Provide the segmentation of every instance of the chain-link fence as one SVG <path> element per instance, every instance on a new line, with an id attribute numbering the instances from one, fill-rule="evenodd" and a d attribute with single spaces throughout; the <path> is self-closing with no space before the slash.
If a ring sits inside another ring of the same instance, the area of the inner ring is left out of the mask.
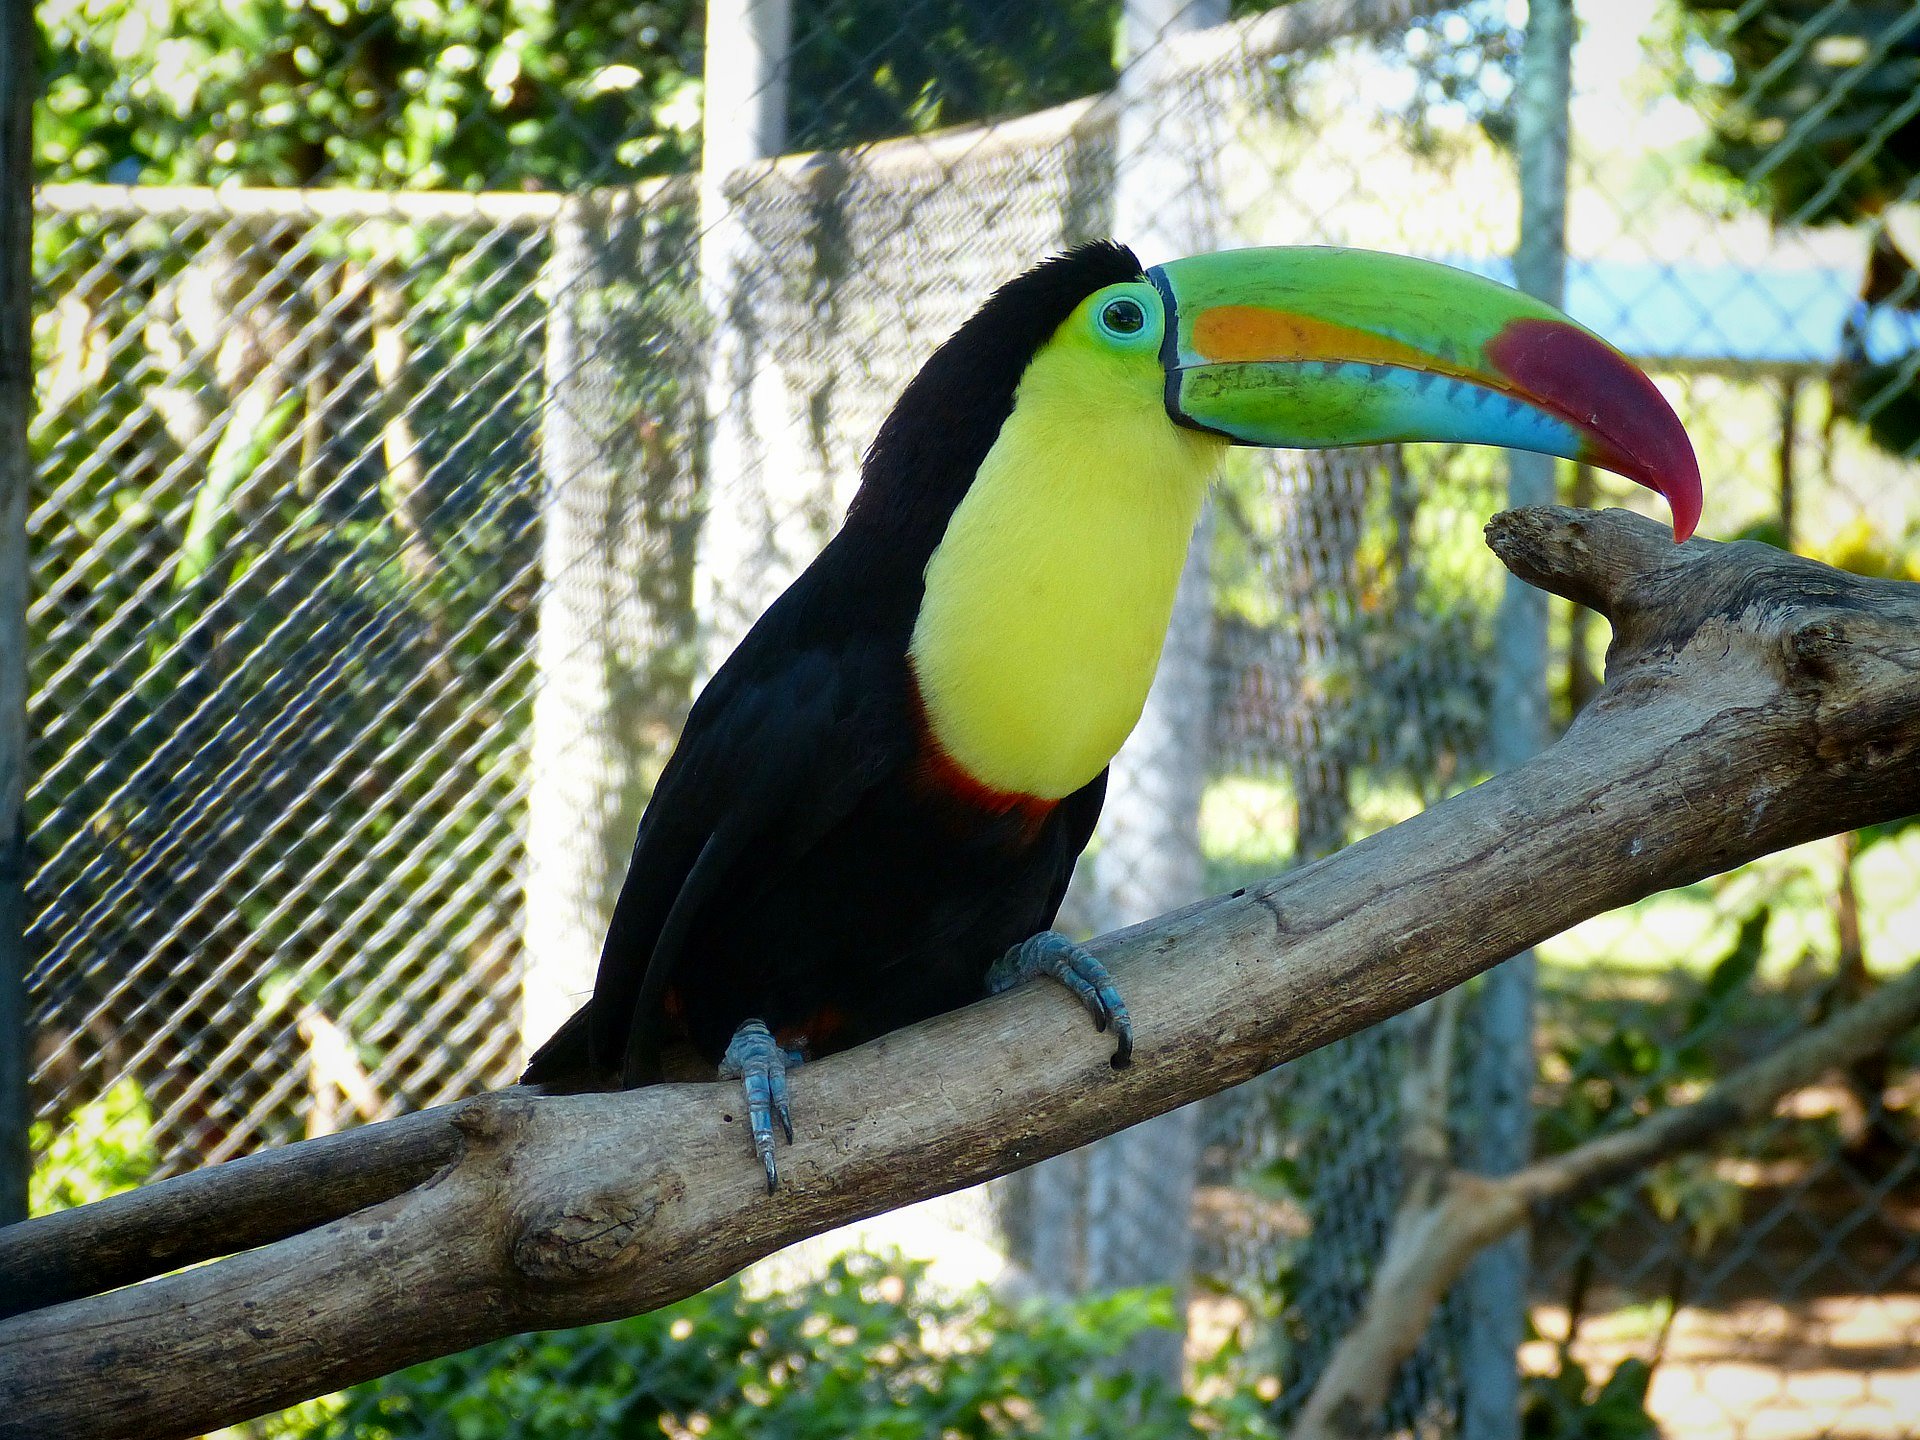
<path id="1" fill-rule="evenodd" d="M 59 1115 L 130 1080 L 150 1110 L 162 1174 L 506 1081 L 518 1055 L 519 897 L 539 540 L 538 414 L 544 396 L 536 338 L 546 322 L 537 289 L 555 206 L 409 208 L 358 195 L 326 216 L 287 196 L 53 188 L 42 196 L 40 491 L 34 508 L 32 914 L 39 1105 Z"/>
<path id="2" fill-rule="evenodd" d="M 1227 244 L 1344 243 L 1417 253 L 1508 275 L 1520 228 L 1513 88 L 1524 15 L 1504 3 L 1314 0 L 1267 9 L 1165 0 L 1047 6 L 714 0 L 702 73 L 691 6 L 558 10 L 540 32 L 486 15 L 457 35 L 378 8 L 308 33 L 289 11 L 255 71 L 224 69 L 215 27 L 183 5 L 167 64 L 206 66 L 198 80 L 97 78 L 64 10 L 47 129 L 65 174 L 108 179 L 245 179 L 264 186 L 49 184 L 38 200 L 30 823 L 34 1102 L 48 1142 L 41 1206 L 497 1085 L 586 992 L 641 805 L 699 679 L 833 530 L 876 426 L 919 361 L 1000 281 L 1067 243 L 1113 232 L 1153 260 Z M 1701 448 L 1711 536 L 1750 532 L 1859 569 L 1914 570 L 1920 225 L 1905 229 L 1920 179 L 1920 14 L 1901 4 L 1632 2 L 1589 7 L 1573 67 L 1567 307 L 1656 372 Z M 1194 551 L 1163 670 L 1066 913 L 1094 931 L 1325 853 L 1478 778 L 1490 754 L 1501 574 L 1478 537 L 1507 484 L 1493 453 L 1423 447 L 1233 460 Z M 1710 1161 L 1669 1167 L 1541 1230 L 1534 1249 L 1528 1434 L 1563 1434 L 1627 1358 L 1655 1361 L 1651 1413 L 1674 1433 L 1907 1435 L 1920 1429 L 1920 1208 L 1910 1068 L 1875 1065 Z M 1020 1270 L 1048 1288 L 1171 1282 L 1190 1297 L 1191 1353 L 1242 1334 L 1283 1423 L 1354 1312 L 1400 1195 L 1403 1074 L 1431 1027 L 1415 1015 L 1330 1049 L 1232 1095 L 894 1223 L 886 1238 Z M 1890 831 L 1800 852 L 1596 922 L 1542 950 L 1537 1145 L 1557 1149 L 1641 1114 L 1920 953 L 1913 836 Z M 1477 1383 L 1464 1309 L 1450 1307 L 1394 1392 L 1393 1429 L 1453 1434 Z M 1563 716 L 1596 688 L 1602 627 L 1556 610 L 1551 690 Z M 161 114 L 138 174 L 114 171 L 115 108 Z M 112 1137 L 119 1172 L 62 1170 L 67 1136 Z M 1574 503 L 1639 504 L 1608 476 L 1568 469 Z"/>

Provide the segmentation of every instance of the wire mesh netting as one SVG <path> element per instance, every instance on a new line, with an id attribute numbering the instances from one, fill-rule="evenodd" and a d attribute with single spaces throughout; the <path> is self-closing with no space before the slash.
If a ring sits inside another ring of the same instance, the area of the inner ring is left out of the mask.
<path id="1" fill-rule="evenodd" d="M 507 1079 L 516 1054 L 517 872 L 526 780 L 518 759 L 529 703 L 540 506 L 534 430 L 543 387 L 525 340 L 544 323 L 536 292 L 547 224 L 383 219 L 376 201 L 336 221 L 287 205 L 236 215 L 204 191 L 171 204 L 52 193 L 42 201 L 43 352 L 39 497 L 34 509 L 34 986 L 43 1104 L 57 1114 L 132 1077 L 150 1104 L 164 1171 L 210 1161 L 330 1126 L 346 1106 L 367 1120 Z"/>
<path id="2" fill-rule="evenodd" d="M 1511 143 L 1519 6 L 1368 3 L 879 7 L 738 5 L 709 17 L 706 133 L 692 79 L 693 11 L 639 6 L 610 27 L 564 15 L 519 51 L 488 29 L 458 64 L 386 12 L 328 33 L 315 68 L 232 84 L 251 97 L 123 175 L 72 141 L 63 175 L 285 186 L 54 184 L 38 198 L 31 830 L 35 1102 L 51 1146 L 124 1120 L 134 1180 L 497 1086 L 586 993 L 640 808 L 699 680 L 834 529 L 878 421 L 915 368 L 997 283 L 1068 243 L 1113 232 L 1152 261 L 1219 245 L 1335 242 L 1411 252 L 1510 277 L 1521 203 Z M 1568 309 L 1655 371 L 1697 440 L 1708 481 L 1707 535 L 1748 534 L 1878 574 L 1915 574 L 1918 264 L 1920 14 L 1903 5 L 1635 3 L 1590 8 L 1572 94 Z M 1487 451 L 1419 447 L 1233 459 L 1194 552 L 1163 670 L 1066 913 L 1091 933 L 1325 854 L 1478 778 L 1487 766 L 1500 574 L 1479 533 L 1506 493 L 1503 463 Z M 1684 1434 L 1910 1436 L 1920 1426 L 1920 1207 L 1911 1068 L 1898 1056 L 1815 1093 L 1723 1156 L 1667 1167 L 1541 1229 L 1534 1251 L 1528 1433 L 1559 1434 L 1628 1360 L 1653 1362 L 1652 1415 Z M 1052 1289 L 1170 1282 L 1191 1294 L 1189 1353 L 1241 1334 L 1284 1425 L 1355 1313 L 1403 1189 L 1407 1074 L 1445 1026 L 1423 1013 L 1358 1036 L 1231 1095 L 896 1223 L 883 1238 L 969 1256 L 968 1275 L 1020 1274 Z M 1594 922 L 1542 950 L 1537 1145 L 1558 1150 L 1643 1114 L 1917 958 L 1915 836 L 1894 830 L 1811 848 Z M 1474 1379 L 1455 1303 L 1395 1386 L 1390 1429 L 1453 1434 Z M 1597 688 L 1603 627 L 1557 610 L 1552 688 L 1564 716 Z M 1471 1152 L 1473 1004 L 1458 1017 L 1454 1131 Z M 1568 468 L 1573 503 L 1643 504 L 1609 476 Z M 91 1183 L 45 1168 L 41 1206 L 86 1198 Z M 314 119 L 333 71 L 349 72 L 347 120 Z M 1178 1339 L 1129 1357 L 1144 1369 L 1178 1365 Z M 818 1272 L 818 1245 L 766 1283 Z"/>

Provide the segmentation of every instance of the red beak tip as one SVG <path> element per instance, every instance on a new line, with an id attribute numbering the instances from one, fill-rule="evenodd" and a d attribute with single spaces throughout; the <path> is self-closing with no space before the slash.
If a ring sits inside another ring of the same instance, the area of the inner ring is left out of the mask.
<path id="1" fill-rule="evenodd" d="M 1697 466 L 1689 466 L 1675 478 L 1675 484 L 1656 487 L 1668 500 L 1672 511 L 1675 543 L 1684 543 L 1695 534 L 1703 508 L 1703 493 Z"/>

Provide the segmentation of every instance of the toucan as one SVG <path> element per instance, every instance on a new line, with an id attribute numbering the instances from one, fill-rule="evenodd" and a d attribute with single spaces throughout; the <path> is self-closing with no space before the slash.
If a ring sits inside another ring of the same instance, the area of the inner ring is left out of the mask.
<path id="1" fill-rule="evenodd" d="M 1683 426 L 1650 380 L 1612 347 L 1550 306 L 1491 280 L 1426 260 L 1347 248 L 1273 247 L 1214 252 L 1144 268 L 1126 246 L 1100 241 L 1048 259 L 999 288 L 923 365 L 877 432 L 840 531 L 752 628 L 698 696 L 643 816 L 589 1000 L 528 1063 L 525 1082 L 553 1089 L 635 1086 L 700 1067 L 744 1082 L 751 1138 L 771 1193 L 778 1181 L 773 1122 L 794 1139 L 786 1073 L 794 1066 L 1042 975 L 1064 983 L 1115 1038 L 1114 1066 L 1131 1057 L 1134 1019 L 1102 963 L 1050 927 L 1101 809 L 1109 763 L 1139 718 L 1164 640 L 1180 572 L 1209 482 L 1230 445 L 1309 448 L 1426 440 L 1500 445 L 1595 463 L 1663 494 L 1683 540 L 1701 512 L 1700 473 Z"/>

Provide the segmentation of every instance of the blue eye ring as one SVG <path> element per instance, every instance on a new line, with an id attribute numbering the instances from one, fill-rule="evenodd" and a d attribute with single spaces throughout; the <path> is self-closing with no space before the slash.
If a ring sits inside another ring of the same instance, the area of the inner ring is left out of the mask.
<path id="1" fill-rule="evenodd" d="M 1161 343 L 1164 307 L 1161 295 L 1147 283 L 1123 282 L 1096 292 L 1086 303 L 1082 322 L 1096 344 L 1107 350 L 1125 353 L 1155 351 Z"/>

